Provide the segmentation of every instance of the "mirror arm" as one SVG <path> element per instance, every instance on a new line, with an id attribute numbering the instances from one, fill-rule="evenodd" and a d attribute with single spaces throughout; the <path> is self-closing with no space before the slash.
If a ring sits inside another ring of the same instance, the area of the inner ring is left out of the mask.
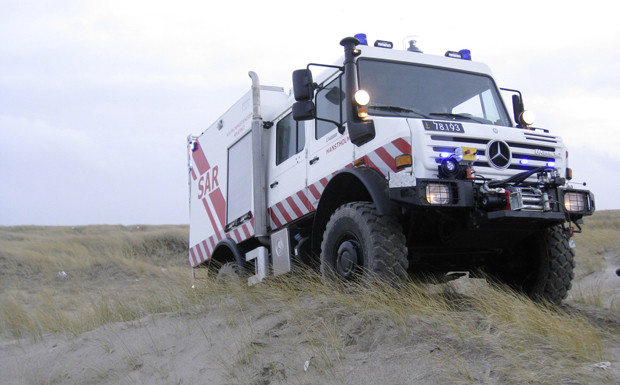
<path id="1" fill-rule="evenodd" d="M 337 126 L 339 134 L 343 134 L 345 129 L 343 124 L 337 122 L 332 120 L 318 117 L 313 117 L 317 120 L 323 121 L 327 122 L 332 123 Z"/>

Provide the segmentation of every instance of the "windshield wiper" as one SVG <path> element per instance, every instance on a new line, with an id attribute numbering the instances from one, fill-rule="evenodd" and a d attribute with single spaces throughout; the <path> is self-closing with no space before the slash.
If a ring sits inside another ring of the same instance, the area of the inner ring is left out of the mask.
<path id="1" fill-rule="evenodd" d="M 469 115 L 464 114 L 444 113 L 429 113 L 429 115 L 434 116 L 448 117 L 455 118 L 470 120 L 480 123 L 485 124 L 489 124 L 490 122 L 483 119 L 479 119 Z"/>
<path id="2" fill-rule="evenodd" d="M 384 105 L 378 105 L 374 104 L 372 105 L 368 105 L 369 110 L 370 108 L 378 110 L 389 111 L 407 113 L 413 113 L 420 116 L 426 118 L 430 118 L 424 114 L 409 108 L 405 107 L 398 106 Z"/>

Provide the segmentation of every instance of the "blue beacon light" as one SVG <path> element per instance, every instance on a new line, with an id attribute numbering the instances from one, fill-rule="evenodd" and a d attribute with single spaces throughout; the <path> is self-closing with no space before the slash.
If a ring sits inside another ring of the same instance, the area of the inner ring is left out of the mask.
<path id="1" fill-rule="evenodd" d="M 471 51 L 467 49 L 463 49 L 458 52 L 461 54 L 461 59 L 468 60 L 472 61 L 471 60 Z"/>
<path id="2" fill-rule="evenodd" d="M 368 45 L 367 41 L 367 37 L 365 33 L 359 33 L 353 36 L 358 39 L 360 43 L 360 45 Z"/>

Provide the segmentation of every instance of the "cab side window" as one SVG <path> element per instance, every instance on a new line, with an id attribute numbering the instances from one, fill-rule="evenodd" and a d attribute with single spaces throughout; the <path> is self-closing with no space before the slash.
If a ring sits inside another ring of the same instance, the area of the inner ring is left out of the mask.
<path id="1" fill-rule="evenodd" d="M 305 145 L 305 137 L 304 122 L 297 122 L 293 119 L 292 114 L 288 114 L 276 124 L 276 165 L 280 164 L 294 155 L 302 151 Z"/>
<path id="2" fill-rule="evenodd" d="M 343 103 L 345 96 L 341 86 L 341 77 L 338 78 L 329 83 L 326 87 L 317 92 L 316 101 L 317 116 L 321 118 L 330 120 L 342 123 L 342 119 L 346 118 L 344 114 L 344 103 Z M 315 138 L 318 139 L 324 136 L 337 127 L 334 123 L 316 119 L 316 129 Z"/>

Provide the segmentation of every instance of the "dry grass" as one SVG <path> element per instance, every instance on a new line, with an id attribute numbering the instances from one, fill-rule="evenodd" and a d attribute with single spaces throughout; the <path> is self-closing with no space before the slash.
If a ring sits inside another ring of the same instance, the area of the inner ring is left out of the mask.
<path id="1" fill-rule="evenodd" d="M 620 250 L 620 210 L 610 210 L 608 211 L 596 212 L 593 217 L 585 219 L 585 225 L 583 225 L 583 233 L 575 235 L 577 258 L 579 273 L 583 275 L 591 272 L 599 270 L 604 267 L 603 255 L 608 252 L 613 252 L 618 253 Z"/>
<path id="2" fill-rule="evenodd" d="M 596 362 L 609 360 L 606 344 L 617 342 L 618 325 L 598 325 L 587 312 L 568 306 L 562 308 L 533 302 L 511 291 L 491 286 L 480 280 L 458 281 L 453 284 L 431 285 L 412 282 L 399 286 L 379 282 L 354 285 L 344 289 L 323 284 L 315 272 L 307 271 L 270 279 L 253 287 L 237 282 L 219 283 L 209 276 L 192 289 L 187 261 L 187 226 L 87 226 L 83 227 L 0 227 L 0 332 L 6 337 L 39 339 L 49 333 L 76 335 L 112 322 L 137 320 L 149 314 L 194 308 L 196 312 L 222 315 L 228 329 L 234 329 L 239 337 L 233 348 L 237 358 L 231 362 L 221 359 L 223 370 L 232 383 L 249 383 L 256 380 L 256 371 L 269 374 L 274 381 L 283 376 L 284 368 L 274 363 L 264 366 L 260 358 L 272 349 L 273 339 L 260 336 L 256 322 L 273 314 L 282 319 L 267 335 L 289 333 L 297 345 L 278 349 L 290 349 L 292 355 L 304 351 L 313 368 L 337 383 L 342 383 L 340 363 L 355 352 L 376 350 L 386 343 L 408 347 L 423 343 L 433 347 L 443 367 L 446 383 L 596 383 L 606 376 L 586 369 Z M 577 235 L 578 263 L 582 272 L 595 271 L 603 263 L 602 254 L 620 250 L 620 213 L 603 211 L 588 221 L 584 234 Z M 474 362 L 490 360 L 500 363 L 483 374 Z M 208 331 L 203 331 L 205 342 L 211 340 Z M 583 303 L 596 303 L 596 299 L 589 299 Z"/>
<path id="3" fill-rule="evenodd" d="M 27 335 L 37 338 L 47 332 L 78 334 L 110 322 L 133 320 L 152 313 L 177 310 L 189 306 L 197 301 L 195 294 L 187 285 L 189 274 L 186 263 L 187 237 L 187 228 L 182 226 L 131 226 L 89 226 L 85 227 L 0 227 L 0 323 L 2 332 L 17 336 Z"/>
<path id="4" fill-rule="evenodd" d="M 477 383 L 481 378 L 470 373 L 473 348 L 476 361 L 491 357 L 504 363 L 495 369 L 495 376 L 508 383 L 561 383 L 569 379 L 588 382 L 590 373 L 585 369 L 587 365 L 605 360 L 607 355 L 603 340 L 611 338 L 609 332 L 594 325 L 581 312 L 533 302 L 529 299 L 509 290 L 495 288 L 479 280 L 462 284 L 436 286 L 411 282 L 399 287 L 383 283 L 355 285 L 344 290 L 323 285 L 318 274 L 307 272 L 294 277 L 287 276 L 271 279 L 255 287 L 240 285 L 227 286 L 223 291 L 215 285 L 207 289 L 210 293 L 234 302 L 235 314 L 255 314 L 257 308 L 286 308 L 289 322 L 303 337 L 315 368 L 338 378 L 334 369 L 341 361 L 357 332 L 366 333 L 365 329 L 396 330 L 405 340 L 416 344 L 422 341 L 446 348 L 442 365 L 448 362 L 447 381 L 459 383 Z M 248 335 L 239 363 L 246 368 L 260 361 L 260 351 Z M 371 341 L 353 343 L 371 350 L 383 342 L 381 332 Z M 233 371 L 236 380 L 250 380 L 245 374 Z M 246 330 L 251 330 L 251 323 L 245 318 Z M 417 336 L 416 341 L 410 341 L 409 336 Z M 225 305 L 229 310 L 232 304 L 225 301 Z M 212 285 L 208 279 L 204 284 Z"/>

